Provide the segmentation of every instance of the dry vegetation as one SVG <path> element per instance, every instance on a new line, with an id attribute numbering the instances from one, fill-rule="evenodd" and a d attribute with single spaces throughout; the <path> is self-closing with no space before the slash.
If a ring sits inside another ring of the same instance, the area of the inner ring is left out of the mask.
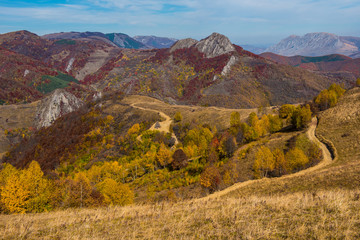
<path id="1" fill-rule="evenodd" d="M 70 210 L 36 215 L 32 214 L 11 216 L 0 216 L 0 238 L 5 239 L 356 239 L 360 237 L 359 191 L 333 190 L 335 191 L 322 191 L 304 194 L 300 193 L 285 195 L 276 195 L 269 197 L 259 197 L 255 196 L 209 200 L 205 201 L 186 201 L 178 203 L 163 203 L 151 205 L 122 207 L 113 207 L 94 210 L 90 209 L 84 209 Z"/>
<path id="2" fill-rule="evenodd" d="M 193 239 L 360 239 L 360 186 L 359 135 L 358 131 L 360 102 L 360 89 L 353 89 L 346 93 L 337 106 L 321 113 L 317 132 L 333 142 L 338 151 L 339 155 L 335 161 L 321 164 L 307 170 L 278 178 L 270 178 L 248 181 L 202 199 L 139 205 L 93 209 L 71 209 L 48 213 L 20 215 L 0 215 L 0 238 L 6 239 Z M 172 116 L 171 108 L 154 101 L 145 103 Z M 277 140 L 290 137 L 280 133 L 263 143 L 270 146 L 282 144 Z M 176 110 L 189 117 L 197 113 L 200 108 L 194 112 L 186 110 L 187 107 L 180 107 Z M 143 105 L 142 97 L 137 97 Z M 222 114 L 227 114 L 225 110 Z"/>
<path id="3" fill-rule="evenodd" d="M 39 102 L 38 101 L 29 104 L 17 105 L 0 105 L 0 114 L 1 112 L 0 121 L 0 159 L 5 152 L 9 150 L 10 143 L 4 134 L 4 130 L 26 128 L 34 126 L 34 123 L 36 108 Z"/>
<path id="4" fill-rule="evenodd" d="M 231 119 L 230 118 L 231 113 L 235 111 L 240 113 L 240 119 L 244 120 L 248 117 L 251 112 L 257 112 L 257 108 L 247 109 L 233 109 L 217 107 L 205 107 L 195 106 L 177 105 L 173 105 L 167 104 L 159 100 L 152 98 L 144 96 L 135 95 L 131 95 L 126 97 L 123 101 L 125 103 L 152 109 L 162 111 L 166 114 L 170 116 L 174 116 L 176 112 L 180 112 L 184 120 L 188 122 L 196 121 L 198 123 L 206 123 L 212 126 L 216 126 L 218 130 L 223 129 L 230 127 L 230 123 L 227 119 Z M 270 108 L 264 108 L 264 114 L 272 113 L 273 108 L 269 107 Z M 224 121 L 225 118 L 227 121 Z"/>

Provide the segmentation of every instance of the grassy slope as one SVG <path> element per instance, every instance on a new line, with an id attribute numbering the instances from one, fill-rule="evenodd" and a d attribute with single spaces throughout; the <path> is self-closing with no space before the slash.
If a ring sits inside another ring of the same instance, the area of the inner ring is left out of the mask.
<path id="1" fill-rule="evenodd" d="M 219 198 L 182 201 L 175 203 L 148 204 L 139 206 L 117 207 L 98 209 L 84 209 L 60 211 L 52 213 L 4 216 L 0 216 L 0 237 L 5 239 L 20 238 L 28 238 L 51 239 L 55 237 L 69 239 L 85 238 L 90 239 L 131 239 L 222 239 L 280 239 L 355 239 L 360 237 L 360 215 L 358 210 L 360 206 L 359 196 L 360 174 L 359 152 L 357 147 L 359 143 L 358 132 L 360 101 L 360 89 L 353 89 L 346 93 L 335 108 L 328 110 L 321 114 L 318 128 L 318 132 L 326 138 L 331 139 L 338 150 L 339 156 L 333 163 L 308 174 L 285 178 L 262 179 Z"/>
<path id="2" fill-rule="evenodd" d="M 359 192 L 349 191 L 326 191 L 313 194 L 305 194 L 299 193 L 281 196 L 261 197 L 256 196 L 213 200 L 209 201 L 186 201 L 175 204 L 169 203 L 163 203 L 151 205 L 106 208 L 93 210 L 89 209 L 82 209 L 62 211 L 51 213 L 4 216 L 0 216 L 0 238 L 7 239 L 144 239 L 287 239 L 355 239 L 360 237 L 359 231 L 360 211 Z"/>

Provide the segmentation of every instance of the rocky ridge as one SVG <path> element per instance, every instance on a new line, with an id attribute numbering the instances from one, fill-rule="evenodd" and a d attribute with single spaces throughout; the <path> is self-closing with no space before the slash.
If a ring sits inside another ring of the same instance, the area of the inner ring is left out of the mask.
<path id="1" fill-rule="evenodd" d="M 83 101 L 79 99 L 72 94 L 63 89 L 56 89 L 52 94 L 43 99 L 37 108 L 36 118 L 35 123 L 37 128 L 46 127 L 50 126 L 54 121 L 65 114 L 75 111 L 83 105 Z"/>
<path id="2" fill-rule="evenodd" d="M 201 52 L 205 54 L 207 58 L 211 58 L 235 51 L 235 49 L 233 45 L 229 39 L 225 36 L 221 34 L 217 33 L 213 33 L 208 37 L 202 40 L 195 44 L 195 47 Z"/>

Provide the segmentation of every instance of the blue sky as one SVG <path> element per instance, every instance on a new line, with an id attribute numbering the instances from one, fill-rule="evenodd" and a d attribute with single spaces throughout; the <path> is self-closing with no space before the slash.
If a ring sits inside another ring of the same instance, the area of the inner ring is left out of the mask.
<path id="1" fill-rule="evenodd" d="M 229 37 L 233 43 L 242 44 L 265 45 L 274 43 L 292 34 L 301 35 L 311 32 L 328 32 L 340 35 L 360 36 L 360 0 L 176 0 L 40 0 L 28 1 L 14 0 L 0 0 L 0 33 L 26 29 L 39 35 L 48 33 L 72 31 L 97 31 L 106 33 L 117 32 L 125 33 L 131 36 L 138 35 L 153 35 L 180 38 L 191 37 L 197 39 L 201 39 L 209 35 L 213 32 L 219 32 Z"/>

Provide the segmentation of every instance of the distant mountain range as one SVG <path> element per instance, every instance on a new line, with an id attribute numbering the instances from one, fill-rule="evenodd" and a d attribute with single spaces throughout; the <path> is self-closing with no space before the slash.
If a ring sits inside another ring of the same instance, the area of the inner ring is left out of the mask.
<path id="1" fill-rule="evenodd" d="M 292 35 L 282 40 L 277 44 L 266 49 L 265 52 L 270 52 L 281 55 L 286 56 L 294 56 L 298 55 L 305 56 L 322 56 L 332 54 L 340 54 L 352 57 L 353 58 L 359 57 L 360 45 L 360 37 L 338 36 L 334 34 L 322 32 L 318 33 L 309 33 L 302 36 Z"/>
<path id="2" fill-rule="evenodd" d="M 346 56 L 311 59 L 303 57 L 296 60 L 290 60 L 285 57 L 277 56 L 281 61 L 263 55 L 263 57 L 247 51 L 231 42 L 226 36 L 215 33 L 199 41 L 189 38 L 177 41 L 169 48 L 146 50 L 137 50 L 133 48 L 144 48 L 151 43 L 156 47 L 170 45 L 174 39 L 167 40 L 163 38 L 149 37 L 137 37 L 140 42 L 122 33 L 105 34 L 96 32 L 75 32 L 51 34 L 40 37 L 28 31 L 19 31 L 0 35 L 0 103 L 11 103 L 35 101 L 58 88 L 65 88 L 77 97 L 85 101 L 97 92 L 119 91 L 129 94 L 140 94 L 152 96 L 170 103 L 181 104 L 213 105 L 218 106 L 243 108 L 301 102 L 312 98 L 321 90 L 336 82 L 351 86 L 358 76 L 358 63 Z"/>
<path id="3" fill-rule="evenodd" d="M 289 57 L 283 56 L 268 52 L 260 54 L 260 56 L 280 64 L 288 65 L 305 69 L 318 72 L 338 74 L 340 73 L 345 74 L 352 74 L 354 79 L 360 76 L 360 58 L 353 59 L 350 57 L 344 55 L 334 54 L 316 57 L 296 56 Z"/>
<path id="4" fill-rule="evenodd" d="M 134 36 L 136 37 L 132 37 L 137 41 L 140 42 L 147 46 L 154 48 L 168 48 L 172 46 L 177 40 L 178 39 L 162 37 L 150 36 Z"/>
<path id="5" fill-rule="evenodd" d="M 62 32 L 60 33 L 56 33 L 44 35 L 43 34 L 42 38 L 50 40 L 71 39 L 94 40 L 99 40 L 104 42 L 121 48 L 138 49 L 168 48 L 178 40 L 170 38 L 151 36 L 136 36 L 133 38 L 123 33 L 110 33 L 106 34 L 99 32 Z"/>
<path id="6" fill-rule="evenodd" d="M 240 44 L 240 46 L 244 48 L 246 50 L 256 54 L 260 54 L 264 52 L 265 52 L 266 48 L 267 47 L 262 47 L 251 45 L 244 44 Z"/>

